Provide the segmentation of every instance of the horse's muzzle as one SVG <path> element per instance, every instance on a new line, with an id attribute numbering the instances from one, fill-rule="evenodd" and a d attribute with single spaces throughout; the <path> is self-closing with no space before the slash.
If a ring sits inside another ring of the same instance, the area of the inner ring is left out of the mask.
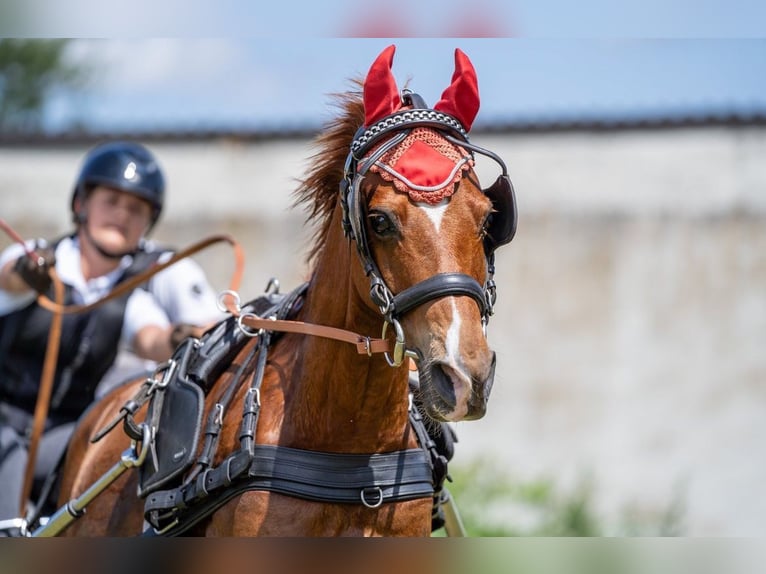
<path id="1" fill-rule="evenodd" d="M 494 380 L 496 361 L 496 356 L 493 351 L 490 365 L 484 373 L 468 375 L 457 371 L 449 365 L 439 362 L 432 363 L 425 373 L 421 373 L 420 392 L 423 406 L 430 417 L 436 420 L 443 421 L 477 420 L 485 415 L 488 401 Z"/>

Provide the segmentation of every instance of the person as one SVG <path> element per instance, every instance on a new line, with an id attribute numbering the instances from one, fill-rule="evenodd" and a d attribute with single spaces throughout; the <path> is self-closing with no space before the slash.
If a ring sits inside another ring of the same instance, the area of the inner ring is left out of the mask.
<path id="1" fill-rule="evenodd" d="M 164 174 L 153 154 L 140 143 L 117 141 L 98 145 L 85 156 L 71 195 L 70 205 L 75 231 L 52 241 L 38 240 L 10 246 L 0 254 L 0 485 L 0 520 L 18 517 L 27 462 L 27 451 L 53 313 L 36 304 L 38 293 L 55 299 L 49 268 L 53 267 L 65 286 L 65 304 L 90 304 L 106 296 L 117 285 L 147 269 L 150 265 L 167 261 L 174 254 L 146 237 L 156 224 L 163 209 L 165 190 Z M 113 364 L 121 348 L 128 346 L 138 357 L 155 362 L 168 360 L 177 345 L 187 336 L 198 336 L 224 316 L 216 304 L 216 295 L 198 264 L 186 257 L 157 274 L 140 287 L 82 314 L 64 314 L 58 359 L 45 428 L 39 446 L 34 482 L 38 488 L 56 468 L 79 416 L 93 402 L 98 385 Z"/>

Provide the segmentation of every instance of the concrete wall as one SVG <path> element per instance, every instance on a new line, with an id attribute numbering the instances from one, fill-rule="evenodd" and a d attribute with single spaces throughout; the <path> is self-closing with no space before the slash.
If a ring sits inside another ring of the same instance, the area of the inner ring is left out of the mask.
<path id="1" fill-rule="evenodd" d="M 517 190 L 520 219 L 516 240 L 497 254 L 499 299 L 489 335 L 498 353 L 497 378 L 488 414 L 482 421 L 459 424 L 456 464 L 490 456 L 519 479 L 552 478 L 562 489 L 573 488 L 584 474 L 595 480 L 597 508 L 607 522 L 615 522 L 626 507 L 637 507 L 644 516 L 659 516 L 672 500 L 682 499 L 684 534 L 703 536 L 759 536 L 766 533 L 766 352 L 766 128 L 720 128 L 478 135 L 473 140 L 505 157 Z M 244 245 L 247 261 L 243 297 L 259 294 L 272 275 L 288 288 L 305 276 L 303 257 L 309 234 L 301 213 L 289 210 L 294 178 L 301 175 L 313 150 L 305 140 L 245 144 L 225 141 L 153 144 L 169 178 L 168 206 L 155 236 L 182 247 L 213 233 L 228 232 Z M 68 195 L 84 148 L 37 149 L 0 147 L 0 215 L 26 236 L 51 236 L 68 229 Z M 218 246 L 198 257 L 218 289 L 226 289 L 233 264 L 227 246 Z M 480 165 L 480 177 L 490 183 L 490 170 Z"/>

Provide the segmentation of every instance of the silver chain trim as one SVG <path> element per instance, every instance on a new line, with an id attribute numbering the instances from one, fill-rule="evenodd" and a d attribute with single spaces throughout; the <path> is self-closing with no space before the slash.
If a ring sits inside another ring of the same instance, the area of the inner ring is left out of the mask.
<path id="1" fill-rule="evenodd" d="M 423 109 L 415 109 L 394 114 L 383 119 L 369 127 L 361 136 L 352 142 L 350 149 L 353 154 L 367 145 L 372 140 L 380 134 L 398 128 L 402 128 L 410 124 L 416 124 L 426 122 L 434 122 L 442 124 L 456 131 L 462 135 L 467 139 L 467 133 L 463 126 L 454 117 L 435 110 Z"/>

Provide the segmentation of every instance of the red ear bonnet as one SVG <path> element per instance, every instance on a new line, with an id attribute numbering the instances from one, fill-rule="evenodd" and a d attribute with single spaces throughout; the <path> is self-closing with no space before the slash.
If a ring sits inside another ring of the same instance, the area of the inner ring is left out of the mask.
<path id="1" fill-rule="evenodd" d="M 408 194 L 413 201 L 436 204 L 453 194 L 464 173 L 474 164 L 470 153 L 460 146 L 448 140 L 434 128 L 419 126 L 410 130 L 406 138 L 378 158 L 369 169 L 394 185 L 397 191 Z M 402 101 L 394 78 L 391 72 L 395 46 L 391 45 L 380 54 L 372 65 L 364 82 L 363 93 L 365 116 L 365 128 L 402 109 Z M 455 55 L 455 68 L 451 84 L 444 92 L 434 108 L 457 119 L 468 133 L 479 109 L 478 85 L 474 67 L 463 52 L 456 48 Z M 374 153 L 377 145 L 367 151 L 368 155 Z"/>
<path id="2" fill-rule="evenodd" d="M 466 131 L 469 131 L 478 112 L 479 108 L 478 82 L 475 70 L 469 59 L 460 49 L 455 49 L 455 69 L 451 84 L 443 93 L 439 101 L 433 109 L 452 115 L 461 122 Z"/>
<path id="3" fill-rule="evenodd" d="M 371 66 L 364 82 L 363 97 L 365 112 L 365 126 L 370 126 L 379 120 L 397 111 L 401 106 L 400 94 L 394 77 L 391 72 L 396 46 L 391 44 L 378 56 Z M 464 52 L 456 48 L 455 53 L 455 68 L 450 86 L 443 92 L 441 98 L 433 108 L 448 114 L 458 119 L 468 132 L 479 110 L 478 81 L 474 67 Z"/>
<path id="4" fill-rule="evenodd" d="M 370 126 L 379 120 L 395 112 L 401 105 L 399 91 L 391 71 L 392 64 L 395 51 L 395 45 L 389 45 L 376 59 L 371 66 L 364 82 L 363 95 L 365 114 L 365 126 Z"/>

